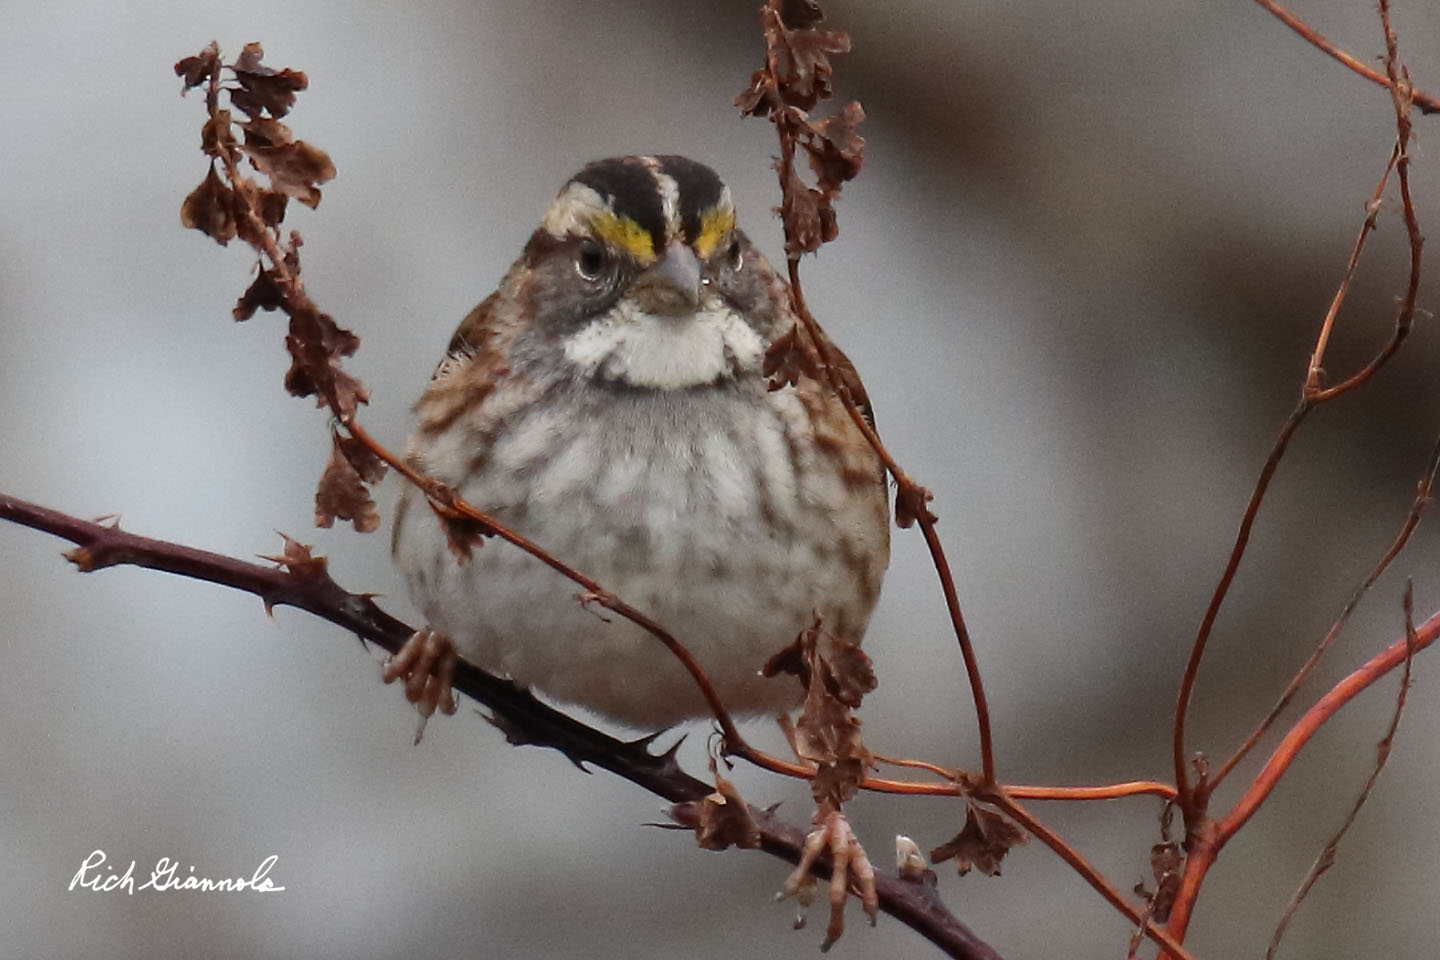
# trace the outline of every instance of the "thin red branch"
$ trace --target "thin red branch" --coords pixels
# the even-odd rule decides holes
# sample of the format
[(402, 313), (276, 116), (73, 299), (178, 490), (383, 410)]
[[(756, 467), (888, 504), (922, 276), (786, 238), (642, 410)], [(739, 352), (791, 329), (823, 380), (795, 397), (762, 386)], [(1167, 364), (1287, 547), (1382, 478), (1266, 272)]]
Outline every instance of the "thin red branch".
[(1434, 481), (1440, 468), (1440, 439), (1433, 447), (1424, 473), (1404, 522), (1384, 554), (1371, 571), (1352, 593), (1341, 613), (1306, 661), (1293, 677), (1268, 714), (1210, 780), (1211, 790), (1217, 787), (1259, 741), (1293, 699), (1338, 636), (1361, 601), (1406, 546), (1430, 503)]
[[(1187, 805), (1192, 794), (1189, 772), (1189, 759), (1186, 754), (1185, 733), (1189, 707), (1203, 656), (1214, 626), (1245, 552), (1254, 523), (1271, 481), (1292, 437), (1313, 406), (1311, 401), (1303, 398), (1287, 418), (1273, 444), (1246, 507), (1226, 565), (1212, 595), (1194, 639), (1178, 693), (1172, 741), (1172, 760), (1174, 773), (1182, 804)], [(1198, 811), (1186, 809), (1187, 820), (1192, 819)]]
[[(1366, 383), (1394, 356), (1412, 329), (1419, 284), (1423, 242), (1409, 187), (1409, 150), (1411, 124), (1407, 107), (1411, 91), (1397, 64), (1387, 16), (1388, 70), (1398, 78), (1392, 86), (1398, 136), (1370, 204), (1340, 284), (1325, 317), (1311, 355), (1301, 399), (1282, 426), (1253, 489), (1229, 556), (1194, 639), (1178, 693), (1172, 744), (1172, 763), (1187, 819), (1200, 817), (1205, 797), (1217, 781), (1201, 784), (1199, 796), (1192, 798), (1185, 739), (1188, 712), (1205, 649), (1247, 547), (1251, 531), (1271, 481), (1293, 435), (1308, 414), (1316, 405), (1336, 398)], [(1323, 387), (1320, 380), (1324, 353), (1334, 324), (1369, 235), (1373, 231), (1381, 197), (1392, 168), (1396, 173), (1410, 248), (1410, 275), (1391, 337), (1363, 368), (1335, 386)], [(1220, 773), (1228, 773), (1232, 765), (1227, 763)]]
[(1323, 361), (1333, 327), (1347, 294), (1369, 236), (1375, 230), (1385, 191), (1388, 185), (1390, 176), (1401, 154), (1403, 145), (1397, 140), (1370, 200), (1366, 206), (1367, 214), (1355, 242), (1343, 277), (1324, 319), (1312, 353), (1307, 373), (1305, 388), (1307, 392), (1319, 391), (1323, 372)]
[(1084, 801), (1116, 799), (1135, 796), (1154, 796), (1169, 800), (1176, 799), (1177, 790), (1173, 785), (1159, 781), (1142, 780), (1095, 786), (1065, 787), (1023, 785), (1006, 786), (1002, 789), (1009, 796), (1019, 799), (1066, 801)]
[[(1260, 5), (1311, 44), (1359, 75), (1381, 86), (1392, 87), (1391, 79), (1350, 54), (1317, 32), (1292, 12), (1273, 0), (1255, 0)], [(1416, 91), (1413, 100), (1423, 113), (1428, 114), (1440, 111), (1440, 101), (1430, 95)]]
[(1377, 745), (1375, 762), (1359, 793), (1343, 821), (1327, 842), (1287, 904), (1272, 936), (1265, 960), (1273, 959), (1289, 923), (1299, 906), (1322, 874), (1333, 864), (1340, 842), (1354, 823), (1372, 792), (1388, 760), (1406, 703), (1411, 682), (1413, 658), (1416, 642), (1413, 620), (1413, 584), (1407, 584), (1403, 600), (1406, 628), (1407, 649), (1395, 705), (1386, 732)]
[(1440, 613), (1427, 620), (1414, 630), (1414, 638), (1406, 637), (1393, 643), (1338, 683), (1312, 706), (1286, 734), (1253, 782), (1233, 808), (1217, 825), (1217, 843), (1222, 846), (1253, 816), (1278, 783), (1305, 744), (1344, 706), (1406, 660), (1411, 655), (1430, 646), (1440, 635)]
[(1105, 899), (1136, 926), (1144, 928), (1145, 935), (1166, 950), (1177, 960), (1194, 960), (1181, 944), (1183, 937), (1177, 937), (1153, 922), (1142, 908), (1137, 907), (1117, 889), (1083, 856), (1026, 809), (1002, 793), (982, 797), (1000, 809), (1059, 856)]
[[(1300, 401), (1281, 430), (1248, 505), (1232, 553), (1198, 631), (1178, 695), (1172, 752), (1180, 794), (1178, 800), (1185, 817), (1187, 861), (1167, 928), (1182, 940), (1203, 881), (1225, 843), (1258, 809), (1308, 738), (1343, 704), (1398, 661), (1366, 679), (1365, 674), (1397, 649), (1393, 646), (1330, 691), (1292, 727), (1266, 765), (1230, 813), (1218, 823), (1206, 813), (1215, 780), (1190, 786), (1185, 755), (1184, 731), (1186, 716), (1204, 647), (1244, 551), (1254, 517), (1287, 443), (1311, 408), (1365, 384), (1395, 355), (1412, 328), (1419, 284), (1423, 241), (1409, 186), (1409, 150), (1415, 93), (1399, 57), (1387, 0), (1379, 0), (1379, 11), (1386, 47), (1384, 84), (1390, 90), (1396, 125), (1396, 143), (1386, 170), (1395, 169), (1410, 248), (1410, 275), (1392, 335), (1375, 357), (1354, 375), (1330, 388), (1320, 387), (1318, 373), (1326, 341), (1378, 205), (1372, 201), (1350, 265), (1317, 339)], [(1321, 39), (1290, 14), (1268, 0), (1258, 0), (1306, 36)], [(1401, 643), (1401, 653), (1407, 657), (1414, 650)], [(1234, 765), (1228, 761), (1219, 773), (1227, 774)]]
[(828, 339), (806, 304), (798, 271), (798, 260), (791, 258), (787, 264), (794, 309), (818, 350), (830, 387), (841, 400), (854, 423), (869, 443), (897, 485), (897, 502), (906, 502), (916, 505), (914, 512), (939, 578), (947, 609), (962, 655), (975, 707), (983, 777), (986, 783), (994, 783), (996, 775), (989, 708), (974, 647), (965, 623), (952, 573), (935, 527), (935, 518), (926, 507), (928, 493), (903, 470), (891, 455), (876, 431), (862, 413), (841, 376)]

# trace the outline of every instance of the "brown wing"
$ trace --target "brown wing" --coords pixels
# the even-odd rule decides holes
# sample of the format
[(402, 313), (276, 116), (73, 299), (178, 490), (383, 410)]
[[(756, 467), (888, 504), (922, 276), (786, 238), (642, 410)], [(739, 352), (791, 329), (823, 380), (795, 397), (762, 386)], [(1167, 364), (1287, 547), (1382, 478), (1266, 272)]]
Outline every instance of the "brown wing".
[(428, 387), (414, 407), (419, 416), (416, 431), (417, 437), (439, 433), (451, 426), (460, 416), (477, 409), (494, 388), (496, 380), (507, 372), (508, 354), (517, 326), (513, 299), (506, 296), (506, 284), (473, 309), (462, 321), (452, 337), (445, 355), (435, 369)]

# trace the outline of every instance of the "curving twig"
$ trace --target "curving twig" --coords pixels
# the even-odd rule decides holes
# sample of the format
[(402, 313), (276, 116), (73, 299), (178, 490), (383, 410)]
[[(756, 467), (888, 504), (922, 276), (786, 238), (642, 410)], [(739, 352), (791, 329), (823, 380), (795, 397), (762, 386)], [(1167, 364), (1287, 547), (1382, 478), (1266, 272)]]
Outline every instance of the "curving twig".
[[(1205, 779), (1192, 790), (1185, 740), (1188, 713), (1205, 648), (1247, 548), (1252, 528), (1274, 475), (1291, 439), (1309, 413), (1320, 404), (1337, 398), (1367, 383), (1398, 351), (1411, 332), (1417, 303), (1423, 243), (1409, 185), (1409, 141), (1412, 135), (1410, 108), (1414, 93), (1398, 54), (1386, 0), (1381, 0), (1380, 13), (1387, 46), (1386, 67), (1397, 129), (1396, 141), (1371, 201), (1342, 279), (1316, 339), (1299, 400), (1278, 433), (1247, 504), (1229, 556), (1197, 630), (1178, 691), (1172, 741), (1172, 763), (1186, 822), (1199, 822), (1209, 794), (1219, 779)], [(1329, 387), (1321, 384), (1323, 358), (1333, 326), (1370, 233), (1374, 230), (1380, 199), (1393, 169), (1397, 178), (1410, 251), (1409, 277), (1390, 337), (1369, 362), (1351, 376)], [(1227, 764), (1221, 772), (1227, 774), (1233, 765)]]
[[(1359, 75), (1381, 86), (1392, 87), (1391, 77), (1376, 70), (1347, 52), (1317, 32), (1294, 13), (1274, 0), (1256, 0), (1257, 3), (1311, 44)], [(1413, 96), (1414, 103), (1424, 115), (1440, 112), (1440, 100), (1428, 94), (1415, 90)]]

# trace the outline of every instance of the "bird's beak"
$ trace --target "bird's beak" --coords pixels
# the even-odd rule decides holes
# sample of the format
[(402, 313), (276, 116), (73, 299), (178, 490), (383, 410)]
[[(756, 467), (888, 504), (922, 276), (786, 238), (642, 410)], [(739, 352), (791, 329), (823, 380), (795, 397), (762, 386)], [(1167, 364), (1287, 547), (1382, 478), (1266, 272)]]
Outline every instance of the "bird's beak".
[(650, 307), (658, 312), (676, 314), (693, 310), (700, 303), (701, 267), (696, 256), (689, 246), (679, 240), (669, 244), (659, 260), (644, 271), (637, 280), (637, 288), (644, 293)]

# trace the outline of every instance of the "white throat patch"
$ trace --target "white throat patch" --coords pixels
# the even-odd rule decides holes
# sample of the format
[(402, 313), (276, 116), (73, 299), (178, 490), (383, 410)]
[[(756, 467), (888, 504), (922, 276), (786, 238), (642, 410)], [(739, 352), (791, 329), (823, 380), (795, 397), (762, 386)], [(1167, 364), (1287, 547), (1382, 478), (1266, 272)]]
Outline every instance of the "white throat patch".
[(565, 357), (584, 373), (645, 388), (676, 389), (709, 384), (742, 370), (760, 370), (765, 347), (761, 338), (738, 314), (711, 298), (690, 317), (658, 316), (641, 311), (632, 301), (622, 300), (615, 308), (568, 338), (565, 344)]

